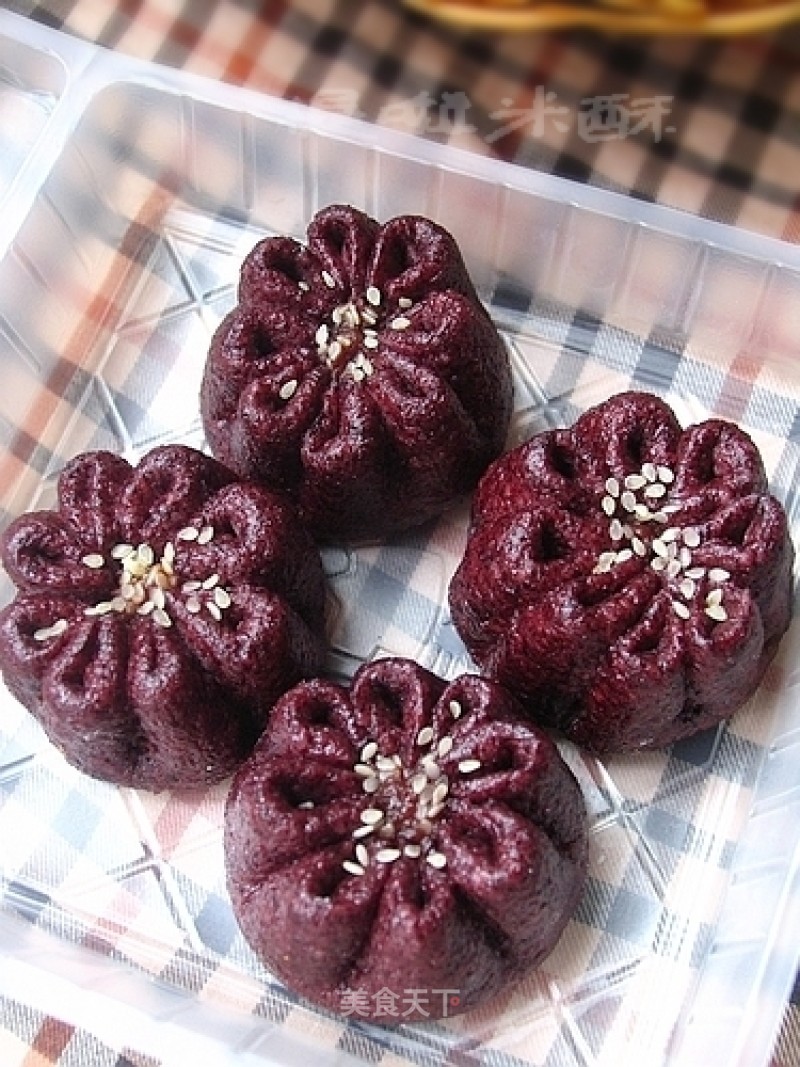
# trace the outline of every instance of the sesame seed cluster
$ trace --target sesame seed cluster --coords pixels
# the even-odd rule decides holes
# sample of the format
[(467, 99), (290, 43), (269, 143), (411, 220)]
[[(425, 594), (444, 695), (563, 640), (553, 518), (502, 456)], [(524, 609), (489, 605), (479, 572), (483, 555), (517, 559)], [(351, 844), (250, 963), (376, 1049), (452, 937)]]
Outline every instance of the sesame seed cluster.
[[(446, 809), (451, 783), (440, 762), (453, 750), (453, 737), (448, 733), (443, 734), (432, 748), (434, 733), (432, 726), (425, 726), (416, 734), (415, 745), (421, 754), (412, 767), (406, 768), (399, 754), (383, 755), (375, 741), (365, 743), (353, 770), (361, 778), (363, 791), (370, 799), (370, 805), (360, 812), (360, 824), (351, 833), (356, 843), (354, 857), (343, 861), (344, 870), (355, 876), (363, 876), (371, 860), (377, 863), (391, 863), (403, 856), (414, 859), (421, 858), (433, 868), (442, 869), (447, 865), (446, 855), (433, 846), (432, 835), (435, 823)], [(472, 775), (482, 767), (479, 759), (460, 759), (456, 768), (458, 775)], [(448, 706), (453, 720), (459, 720), (463, 706), (453, 699)], [(368, 838), (377, 846), (371, 851), (364, 842)]]
[(685, 620), (690, 618), (690, 604), (694, 600), (699, 582), (704, 579), (713, 586), (706, 593), (703, 605), (704, 614), (716, 622), (723, 622), (729, 617), (723, 602), (724, 591), (721, 584), (730, 579), (730, 571), (721, 567), (705, 567), (694, 565), (692, 552), (702, 544), (701, 531), (695, 526), (682, 527), (670, 524), (670, 520), (682, 506), (668, 501), (669, 488), (675, 481), (674, 471), (667, 465), (644, 462), (639, 472), (627, 474), (622, 480), (610, 476), (606, 481), (599, 507), (610, 520), (608, 531), (611, 542), (618, 547), (600, 552), (593, 573), (604, 573), (636, 556), (649, 562), (651, 569), (663, 577), (672, 594), (672, 608), (678, 617)]
[[(184, 596), (186, 609), (191, 614), (197, 614), (204, 610), (217, 621), (221, 621), (223, 611), (232, 605), (231, 595), (220, 583), (220, 574), (212, 573), (201, 578), (179, 581), (175, 572), (176, 550), (174, 541), (168, 540), (160, 557), (149, 543), (141, 543), (136, 546), (125, 543), (114, 544), (107, 557), (96, 551), (81, 556), (83, 566), (94, 571), (109, 567), (118, 574), (118, 587), (115, 594), (82, 609), (84, 616), (102, 616), (113, 612), (151, 618), (154, 624), (166, 629), (174, 624), (168, 610), (167, 593)], [(209, 524), (199, 528), (191, 526), (182, 527), (176, 534), (176, 541), (195, 542), (201, 545), (209, 544), (214, 538), (214, 528)], [(48, 626), (36, 629), (33, 634), (34, 641), (44, 641), (65, 633), (69, 624), (67, 619), (61, 617)]]

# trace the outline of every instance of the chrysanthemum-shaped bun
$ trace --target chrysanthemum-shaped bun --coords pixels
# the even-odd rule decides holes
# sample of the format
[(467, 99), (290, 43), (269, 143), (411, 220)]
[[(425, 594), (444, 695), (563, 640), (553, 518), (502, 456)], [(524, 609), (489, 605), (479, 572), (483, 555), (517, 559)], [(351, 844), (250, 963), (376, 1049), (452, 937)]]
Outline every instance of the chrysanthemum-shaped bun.
[(229, 889), (237, 919), (254, 950), (289, 987), (329, 1009), (386, 1023), (439, 1017), (469, 1009), (497, 992), (549, 954), (576, 906), (584, 884), (586, 860), (586, 815), (580, 788), (550, 739), (525, 718), (501, 686), (469, 674), (448, 684), (410, 660), (388, 658), (361, 667), (349, 689), (321, 679), (298, 684), (278, 701), (262, 739), (235, 777), (226, 808), (225, 845)]
[(232, 472), (199, 451), (178, 445), (155, 448), (135, 468), (110, 452), (87, 453), (70, 462), (59, 479), (58, 510), (26, 513), (6, 528), (0, 544), (4, 566), (20, 591), (0, 615), (0, 667), (10, 691), (32, 712), (67, 760), (86, 773), (108, 781), (155, 790), (199, 786), (228, 776), (250, 750), (276, 697), (320, 666), (324, 654), (323, 625), (324, 581), (318, 550), (288, 504), (265, 490), (238, 482)]
[(262, 239), (243, 261), (237, 307), (222, 322), (211, 343), (201, 391), (201, 408), (207, 437), (214, 454), (240, 474), (292, 496), (314, 536), (327, 540), (365, 540), (383, 538), (432, 518), (474, 485), (487, 464), (502, 451), (511, 411), (511, 376), (507, 356), (497, 331), (477, 297), (453, 237), (428, 218), (401, 215), (382, 225), (351, 207), (333, 205), (319, 212), (308, 225), (306, 245), (281, 237)]
[(633, 392), (617, 395), (581, 416), (572, 429), (542, 433), (503, 457), (488, 470), (475, 497), (472, 527), (465, 553), (450, 586), (453, 621), (477, 663), (527, 702), (535, 715), (590, 750), (601, 752), (662, 746), (709, 727), (730, 716), (754, 692), (790, 621), (793, 551), (783, 507), (768, 492), (763, 464), (752, 439), (731, 422), (712, 419), (682, 430), (670, 408), (654, 396)]

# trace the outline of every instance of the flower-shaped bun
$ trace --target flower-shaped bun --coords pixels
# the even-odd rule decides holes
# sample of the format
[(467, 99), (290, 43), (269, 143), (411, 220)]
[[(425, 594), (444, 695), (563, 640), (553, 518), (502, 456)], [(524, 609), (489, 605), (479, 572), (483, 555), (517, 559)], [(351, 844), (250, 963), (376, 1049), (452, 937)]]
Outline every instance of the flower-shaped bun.
[(199, 451), (176, 445), (155, 448), (134, 468), (120, 457), (105, 451), (82, 454), (66, 466), (59, 480), (57, 510), (26, 513), (5, 529), (0, 545), (6, 570), (19, 589), (15, 599), (0, 613), (0, 668), (10, 691), (30, 710), (68, 761), (89, 775), (116, 783), (155, 790), (194, 787), (219, 780), (232, 772), (251, 749), (276, 697), (320, 666), (324, 652), (323, 629), (324, 579), (318, 550), (288, 504), (263, 489), (238, 482), (232, 472)]
[(267, 237), (254, 247), (242, 265), (237, 306), (221, 323), (212, 340), (201, 390), (201, 409), (207, 438), (214, 454), (241, 475), (293, 496), (312, 534), (323, 540), (366, 540), (386, 537), (432, 518), (463, 493), (472, 490), (484, 468), (503, 448), (511, 410), (511, 367), (497, 331), (476, 295), (453, 236), (423, 216), (399, 216), (382, 225), (354, 208), (336, 205), (321, 210), (308, 225), (306, 245), (285, 237)]
[(229, 890), (237, 919), (252, 948), (290, 988), (330, 1010), (389, 1023), (440, 1017), (468, 1009), (490, 997), (549, 954), (576, 906), (584, 885), (587, 845), (585, 808), (580, 789), (551, 740), (524, 717), (507, 691), (473, 674), (448, 683), (407, 659), (384, 659), (361, 666), (349, 688), (324, 680), (304, 681), (281, 698), (257, 747), (235, 776), (225, 811), (225, 848)]
[(754, 692), (791, 618), (793, 548), (783, 507), (768, 492), (763, 462), (750, 436), (729, 421), (711, 419), (682, 430), (669, 406), (653, 395), (623, 392), (585, 413), (571, 429), (541, 433), (498, 460), (487, 472), (474, 499), (473, 523), (463, 558), (450, 585), (450, 604), (454, 623), (476, 662), (530, 705), (532, 713), (588, 749), (603, 752), (663, 746), (727, 719)]

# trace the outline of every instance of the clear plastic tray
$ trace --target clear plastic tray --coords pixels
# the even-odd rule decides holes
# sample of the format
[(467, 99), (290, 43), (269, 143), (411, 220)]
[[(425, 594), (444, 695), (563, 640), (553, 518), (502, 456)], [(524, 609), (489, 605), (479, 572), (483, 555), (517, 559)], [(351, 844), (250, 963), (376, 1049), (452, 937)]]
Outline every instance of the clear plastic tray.
[[(266, 232), (301, 236), (315, 209), (346, 200), (383, 219), (410, 210), (434, 216), (457, 236), (478, 287), (508, 342), (516, 377), (513, 440), (572, 420), (585, 407), (632, 383), (665, 396), (685, 422), (716, 414), (737, 420), (755, 437), (797, 537), (800, 440), (800, 249), (336, 116), (114, 56), (0, 12), (0, 115), (11, 144), (0, 179), (0, 523), (31, 507), (49, 506), (60, 465), (83, 449), (105, 447), (135, 459), (155, 444), (178, 440), (203, 446), (196, 395), (210, 333), (230, 305), (242, 254)], [(72, 772), (7, 692), (0, 700), (0, 992), (37, 999), (100, 1033), (126, 1028), (133, 1046), (179, 1064), (195, 1048), (213, 1064), (482, 1064), (498, 1067), (766, 1065), (800, 954), (800, 705), (797, 699), (798, 632), (794, 626), (756, 697), (725, 727), (661, 753), (599, 761), (563, 746), (591, 810), (591, 871), (585, 899), (553, 955), (500, 1005), (434, 1024), (386, 1030), (316, 1012), (285, 991), (253, 958), (236, 927), (225, 894), (220, 835), (224, 786), (192, 798), (115, 789)], [(383, 652), (411, 655), (447, 678), (471, 667), (446, 612), (446, 588), (465, 541), (466, 505), (424, 533), (370, 549), (325, 551), (334, 602), (331, 669), (342, 673)], [(10, 582), (0, 573), (0, 602), (11, 597)]]

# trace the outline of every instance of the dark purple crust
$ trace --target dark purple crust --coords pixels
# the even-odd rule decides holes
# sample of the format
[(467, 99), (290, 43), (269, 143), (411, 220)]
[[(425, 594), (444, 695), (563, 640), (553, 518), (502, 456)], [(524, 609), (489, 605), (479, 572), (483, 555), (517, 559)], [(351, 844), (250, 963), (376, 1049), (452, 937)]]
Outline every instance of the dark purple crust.
[[(362, 993), (357, 1016), (389, 1024), (462, 1012), (490, 998), (550, 953), (577, 904), (584, 885), (587, 857), (586, 814), (580, 788), (550, 739), (530, 722), (500, 685), (468, 674), (448, 684), (410, 660), (385, 659), (360, 667), (349, 689), (321, 679), (301, 683), (278, 701), (264, 735), (233, 781), (225, 814), (225, 849), (229, 891), (236, 916), (251, 947), (289, 987), (333, 1012), (345, 1012), (350, 993)], [(436, 761), (449, 780), (449, 799), (432, 826), (430, 847), (447, 860), (441, 869), (406, 855), (386, 863), (376, 861), (377, 836), (361, 838), (373, 851), (362, 874), (349, 873), (342, 864), (352, 859), (363, 810), (382, 803), (401, 836), (416, 799), (408, 787), (395, 794), (395, 809), (382, 793), (364, 793), (364, 778), (355, 771), (367, 743), (375, 742), (383, 756), (399, 755), (406, 769), (450, 733), (453, 749)], [(405, 992), (417, 988), (428, 993), (423, 1011), (410, 1012)], [(395, 993), (395, 1014), (381, 1014), (380, 991)], [(434, 990), (456, 990), (458, 1006), (435, 995)], [(482, 765), (464, 774), (458, 764), (476, 758)], [(433, 742), (420, 744), (420, 730), (433, 726)], [(463, 709), (454, 721), (452, 701)]]
[[(429, 219), (403, 215), (381, 225), (351, 207), (335, 205), (320, 211), (308, 226), (306, 245), (285, 237), (265, 238), (254, 247), (242, 265), (237, 306), (223, 321), (212, 339), (201, 390), (201, 409), (207, 438), (215, 455), (241, 475), (292, 496), (313, 535), (324, 540), (382, 539), (433, 517), (473, 486), (488, 463), (502, 451), (510, 418), (512, 393), (510, 367), (499, 334), (479, 301), (453, 237)], [(349, 305), (374, 316), (374, 348), (363, 347), (365, 320), (356, 328), (333, 327), (333, 316)], [(371, 372), (357, 379), (347, 357), (358, 351), (368, 358)], [(353, 337), (352, 347), (332, 358), (328, 345), (334, 335)], [(380, 292), (380, 304), (373, 308), (365, 296), (372, 286)], [(323, 323), (330, 327), (327, 340), (320, 345), (316, 333)], [(295, 390), (284, 399), (280, 389)]]
[[(119, 784), (156, 790), (195, 787), (217, 781), (231, 773), (252, 747), (276, 698), (294, 683), (317, 670), (323, 659), (324, 580), (318, 550), (288, 504), (261, 488), (242, 483), (216, 460), (181, 445), (154, 448), (134, 469), (120, 457), (104, 451), (79, 455), (61, 473), (57, 510), (27, 513), (8, 526), (0, 541), (3, 562), (19, 593), (0, 614), (0, 668), (9, 689), (32, 713), (67, 760), (87, 774)], [(173, 587), (164, 591), (164, 616), (117, 609), (93, 615), (93, 606), (110, 603), (121, 587), (122, 564), (110, 555), (114, 545), (150, 545), (158, 561), (174, 544)], [(186, 592), (184, 583), (208, 579), (219, 589), (223, 609), (212, 607), (214, 589)], [(205, 543), (180, 539), (178, 533), (187, 528), (213, 528), (213, 537)], [(57, 620), (64, 620), (63, 633), (42, 636)], [(104, 558), (93, 567), (82, 561), (95, 554)]]
[[(472, 526), (464, 555), (449, 587), (453, 622), (478, 665), (516, 693), (536, 717), (588, 749), (601, 753), (666, 745), (726, 720), (753, 694), (791, 619), (793, 550), (782, 505), (769, 494), (763, 463), (751, 438), (732, 423), (712, 419), (682, 430), (670, 408), (655, 396), (631, 392), (615, 396), (579, 417), (572, 430), (544, 432), (501, 458), (486, 473), (475, 496)], [(654, 499), (650, 511), (666, 506), (668, 515), (633, 524), (642, 541), (653, 538), (668, 546), (670, 528), (682, 531), (678, 541), (688, 554), (677, 576), (654, 570), (652, 548), (605, 567), (600, 554), (634, 546), (628, 535), (613, 541), (605, 480), (636, 475), (647, 462), (666, 468), (663, 497)], [(609, 508), (629, 526), (632, 519), (613, 496)], [(721, 598), (722, 612), (708, 606)]]

